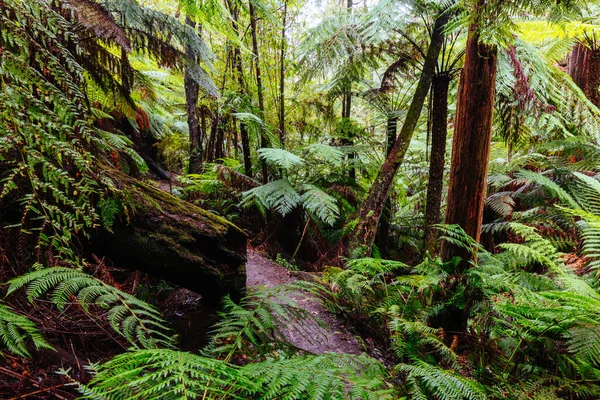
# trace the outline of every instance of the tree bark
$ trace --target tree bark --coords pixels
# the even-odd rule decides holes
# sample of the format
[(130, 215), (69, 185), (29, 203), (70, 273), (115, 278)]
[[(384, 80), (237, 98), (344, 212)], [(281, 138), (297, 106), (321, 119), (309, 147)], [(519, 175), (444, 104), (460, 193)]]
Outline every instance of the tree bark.
[[(392, 203), (389, 196), (385, 203), (377, 234), (375, 241), (378, 247), (382, 256), (386, 255), (388, 246), (392, 212), (391, 213)], [(387, 140), (386, 147), (386, 156), (389, 156), (395, 143), (397, 132), (397, 122), (398, 118), (393, 111), (388, 115), (386, 127)]]
[(424, 251), (433, 256), (437, 254), (437, 230), (432, 226), (440, 222), (441, 207), (445, 161), (446, 142), (447, 134), (448, 100), (448, 94), (451, 78), (447, 75), (439, 75), (433, 78), (432, 87), (433, 98), (432, 107), (432, 138), (431, 153), (427, 194), (425, 218), (425, 238)]
[(117, 223), (113, 228), (113, 232), (99, 231), (92, 239), (92, 251), (97, 254), (107, 255), (116, 265), (135, 270), (140, 270), (152, 276), (175, 283), (198, 293), (209, 303), (217, 304), (225, 294), (229, 294), (236, 299), (242, 298), (245, 290), (246, 235), (239, 228), (220, 217), (124, 174), (112, 171), (119, 177), (119, 181), (127, 186), (135, 203), (135, 212), (127, 223)]
[[(246, 175), (251, 178), (253, 177), (250, 149), (250, 142), (248, 132), (244, 122), (240, 120), (240, 132), (245, 172)], [(244, 75), (241, 51), (238, 45), (236, 44), (233, 52), (235, 66), (237, 73), (237, 79), (240, 91), (242, 95), (246, 94)], [(236, 35), (239, 35), (238, 11), (235, 6), (232, 6), (229, 1), (230, 7), (230, 13), (232, 17), (232, 27)]]
[(444, 36), (443, 31), (449, 17), (448, 12), (443, 12), (436, 20), (432, 33), (430, 43), (423, 66), (422, 72), (405, 120), (400, 132), (390, 152), (369, 191), (367, 198), (357, 212), (358, 219), (356, 228), (349, 244), (349, 251), (352, 256), (356, 255), (367, 256), (371, 254), (372, 247), (384, 206), (393, 184), (394, 179), (409, 145), (417, 124), (433, 78)]
[[(186, 71), (184, 78), (184, 85), (186, 101), (187, 125), (188, 123), (190, 150), (188, 173), (198, 173), (202, 172), (202, 136), (201, 132), (198, 108), (199, 90), (199, 85)], [(186, 16), (186, 24), (194, 29), (196, 25), (189, 16)], [(186, 49), (187, 56), (192, 57), (191, 51)]]
[(284, 147), (286, 135), (285, 122), (285, 60), (286, 38), (287, 3), (287, 0), (284, 0), (283, 18), (282, 25), (280, 56), (279, 85), (279, 132), (281, 145)]
[[(257, 35), (257, 16), (252, 1), (249, 1), (249, 9), (251, 28), (252, 44), (255, 63), (255, 69), (257, 85), (257, 92), (260, 116), (259, 117), (264, 121), (265, 116), (264, 97), (261, 72), (259, 49)], [(262, 177), (262, 181), (265, 185), (268, 181), (268, 171), (266, 161), (261, 159)], [(261, 127), (261, 147), (264, 148), (268, 147), (268, 141), (264, 127)]]
[[(455, 127), (453, 139), (449, 189), (446, 220), (446, 224), (457, 224), (477, 242), (480, 238), (486, 191), (487, 177), (491, 141), (497, 62), (497, 51), (495, 47), (482, 44), (476, 26), (471, 26), (467, 42), (464, 67), (461, 73)], [(473, 256), (470, 252), (446, 242), (442, 246), (442, 256), (446, 261), (456, 256), (462, 257), (461, 270), (468, 268), (468, 262)]]
[(573, 80), (582, 90), (591, 102), (598, 107), (600, 107), (600, 50), (593, 45), (591, 48), (582, 43), (578, 43), (572, 51), (569, 63), (569, 72)]

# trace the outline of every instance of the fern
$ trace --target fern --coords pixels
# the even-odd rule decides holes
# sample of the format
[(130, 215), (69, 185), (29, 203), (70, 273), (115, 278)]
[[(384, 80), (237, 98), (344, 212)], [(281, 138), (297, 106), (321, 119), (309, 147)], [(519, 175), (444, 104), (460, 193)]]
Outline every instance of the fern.
[(46, 349), (54, 350), (53, 348), (42, 336), (39, 332), (35, 324), (25, 317), (15, 313), (12, 309), (5, 305), (0, 304), (0, 341), (8, 351), (21, 356), (26, 357), (30, 356), (29, 350), (27, 345), (30, 340), (37, 350)]
[(269, 164), (277, 168), (281, 168), (287, 171), (291, 170), (293, 168), (303, 165), (303, 159), (292, 153), (288, 151), (282, 149), (270, 148), (262, 148), (258, 150), (259, 157), (264, 160)]
[(285, 335), (285, 329), (295, 331), (310, 341), (319, 339), (311, 336), (316, 333), (310, 329), (313, 324), (319, 325), (323, 323), (308, 311), (300, 307), (291, 299), (290, 295), (298, 291), (307, 291), (319, 297), (324, 289), (319, 285), (306, 282), (295, 282), (290, 284), (260, 290), (242, 299), (239, 305), (227, 298), (224, 301), (223, 320), (215, 325), (212, 335), (212, 344), (209, 350), (212, 355), (224, 355), (228, 359), (235, 355), (244, 355), (254, 357), (265, 356), (278, 350), (294, 354), (298, 349), (291, 345)]
[(278, 361), (266, 361), (245, 366), (241, 371), (258, 386), (261, 399), (324, 399), (339, 400), (354, 399), (358, 400), (394, 398), (390, 395), (393, 391), (386, 382), (387, 372), (381, 363), (367, 356), (356, 356), (340, 354), (321, 354), (323, 355), (295, 357), (290, 359)]
[(481, 400), (487, 398), (483, 387), (477, 382), (459, 375), (457, 373), (434, 366), (421, 361), (416, 361), (412, 364), (402, 364), (398, 366), (399, 371), (407, 374), (407, 384), (411, 394), (414, 399), (421, 399), (425, 400), (434, 397), (443, 400), (460, 400), (464, 399), (475, 400)]
[(276, 211), (283, 216), (287, 215), (295, 209), (301, 202), (301, 198), (299, 194), (286, 177), (249, 190), (242, 193), (243, 199), (241, 204), (248, 205), (254, 203), (267, 209), (271, 209)]
[(221, 361), (183, 352), (165, 349), (141, 350), (120, 354), (102, 365), (93, 365), (91, 369), (95, 375), (88, 385), (79, 385), (79, 389), (86, 399), (110, 400), (125, 399), (155, 400), (162, 399), (217, 399), (221, 398), (244, 399), (253, 392), (256, 384), (236, 367)]
[(90, 306), (96, 306), (109, 310), (105, 315), (114, 330), (136, 347), (150, 348), (155, 347), (172, 347), (173, 340), (159, 312), (153, 307), (131, 295), (121, 291), (85, 273), (68, 268), (57, 267), (37, 270), (15, 278), (9, 281), (8, 295), (24, 287), (27, 287), (27, 296), (30, 302), (48, 293), (52, 301), (62, 311), (70, 301), (72, 297), (76, 297), (79, 303), (86, 312), (90, 312)]

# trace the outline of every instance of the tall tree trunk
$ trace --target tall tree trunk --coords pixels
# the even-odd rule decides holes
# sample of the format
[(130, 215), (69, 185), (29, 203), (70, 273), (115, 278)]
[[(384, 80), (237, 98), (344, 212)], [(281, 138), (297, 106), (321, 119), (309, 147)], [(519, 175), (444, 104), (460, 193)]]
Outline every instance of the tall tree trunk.
[[(453, 140), (446, 224), (457, 224), (477, 242), (480, 238), (486, 190), (488, 166), (491, 142), (497, 62), (497, 48), (482, 44), (476, 26), (470, 26), (466, 48), (465, 64), (461, 74), (457, 105), (457, 112)], [(457, 256), (462, 257), (461, 271), (468, 267), (468, 261), (472, 256), (468, 251), (446, 242), (442, 245), (442, 257), (447, 260)]]
[[(264, 97), (261, 72), (259, 49), (257, 35), (257, 18), (254, 6), (253, 5), (252, 0), (249, 0), (249, 9), (251, 28), (252, 44), (255, 63), (255, 69), (257, 85), (257, 90), (259, 109), (260, 113), (259, 117), (264, 121), (265, 116)], [(268, 181), (268, 171), (266, 161), (261, 159), (262, 175), (262, 180), (265, 185)], [(264, 148), (268, 147), (268, 141), (264, 127), (261, 127), (261, 147)]]
[[(392, 203), (389, 196), (385, 203), (375, 242), (379, 248), (381, 255), (383, 256), (387, 254), (388, 241), (390, 229), (392, 212), (391, 213)], [(386, 156), (389, 156), (390, 152), (391, 152), (395, 142), (397, 133), (397, 122), (398, 118), (395, 112), (393, 111), (388, 114), (386, 129), (387, 138), (386, 149)]]
[[(250, 142), (247, 128), (244, 122), (240, 120), (240, 132), (244, 165), (245, 175), (252, 178), (253, 176), (250, 149)], [(244, 80), (244, 75), (241, 51), (239, 45), (235, 45), (233, 53), (235, 68), (237, 72), (237, 79), (240, 91), (242, 95), (246, 95), (246, 86)], [(238, 11), (236, 6), (234, 6), (228, 1), (232, 18), (232, 27), (235, 34), (239, 36)]]
[[(199, 85), (186, 71), (184, 78), (184, 85), (186, 101), (187, 123), (188, 123), (190, 150), (188, 173), (200, 173), (202, 170), (202, 139), (200, 127), (200, 123), (198, 109), (199, 89)], [(195, 29), (196, 25), (189, 16), (186, 16), (186, 24)], [(187, 56), (191, 58), (192, 54), (191, 49), (186, 49)]]
[(413, 134), (415, 130), (433, 78), (444, 36), (443, 31), (449, 17), (448, 12), (443, 12), (436, 20), (432, 33), (429, 47), (424, 62), (420, 78), (417, 86), (404, 123), (391, 151), (380, 170), (375, 181), (371, 187), (367, 198), (357, 211), (358, 223), (353, 235), (350, 240), (349, 247), (349, 254), (367, 256), (371, 254), (372, 247), (384, 206), (393, 184), (394, 179), (410, 143)]
[[(348, 89), (344, 94), (342, 100), (343, 104), (342, 111), (342, 118), (346, 120), (347, 125), (343, 125), (349, 130), (345, 132), (346, 136), (343, 140), (343, 144), (347, 146), (352, 146), (354, 142), (352, 135), (352, 126), (350, 122), (351, 115), (352, 95), (352, 83), (350, 83)], [(350, 165), (349, 172), (349, 177), (352, 181), (356, 181), (356, 168), (354, 164), (355, 154), (353, 151), (348, 154), (348, 160)], [(353, 0), (347, 0), (347, 10), (351, 10), (353, 6)], [(353, 61), (352, 57), (350, 57), (349, 62), (352, 63)]]
[(281, 145), (284, 147), (286, 135), (285, 122), (285, 61), (286, 39), (287, 6), (287, 0), (284, 0), (283, 18), (282, 25), (280, 56), (279, 85), (279, 132)]
[(447, 74), (435, 76), (432, 83), (433, 102), (432, 103), (432, 137), (431, 154), (425, 216), (425, 240), (424, 251), (433, 256), (437, 251), (437, 230), (432, 226), (440, 222), (441, 206), (445, 160), (446, 140), (447, 136), (448, 96), (449, 87), (451, 79)]
[(572, 51), (569, 63), (569, 72), (574, 81), (582, 90), (591, 102), (598, 107), (600, 107), (600, 49), (590, 44), (591, 48), (582, 43), (578, 43)]

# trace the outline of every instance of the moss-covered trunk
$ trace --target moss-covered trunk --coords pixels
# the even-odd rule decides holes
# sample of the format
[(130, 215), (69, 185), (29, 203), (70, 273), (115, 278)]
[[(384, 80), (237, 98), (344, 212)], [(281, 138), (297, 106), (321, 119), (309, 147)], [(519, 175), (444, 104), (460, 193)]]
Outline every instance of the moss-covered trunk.
[(434, 256), (437, 251), (437, 230), (433, 227), (440, 222), (443, 182), (445, 163), (445, 158), (448, 116), (448, 92), (451, 79), (449, 75), (438, 75), (433, 79), (432, 88), (433, 97), (432, 114), (432, 139), (431, 154), (425, 216), (425, 238), (424, 251), (429, 253)]
[(123, 175), (119, 178), (128, 184), (135, 204), (135, 212), (128, 223), (120, 223), (113, 227), (113, 234), (102, 230), (92, 240), (93, 252), (109, 256), (115, 264), (121, 267), (140, 270), (152, 276), (172, 282), (201, 294), (208, 303), (217, 303), (224, 295), (229, 294), (235, 299), (239, 299), (245, 290), (246, 235), (237, 227), (219, 216), (176, 198), (150, 185)]

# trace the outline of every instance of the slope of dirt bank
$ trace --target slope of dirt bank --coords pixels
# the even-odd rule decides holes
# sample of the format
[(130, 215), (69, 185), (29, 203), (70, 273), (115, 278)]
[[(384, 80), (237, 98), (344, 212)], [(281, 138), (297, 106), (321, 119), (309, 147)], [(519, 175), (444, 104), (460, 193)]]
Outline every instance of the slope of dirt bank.
[[(315, 323), (309, 327), (312, 336), (310, 340), (291, 327), (287, 327), (284, 332), (288, 340), (297, 347), (314, 354), (320, 354), (330, 352), (352, 354), (361, 354), (362, 350), (358, 342), (354, 337), (334, 315), (328, 311), (311, 295), (298, 291), (293, 297), (297, 304), (322, 320), (326, 326), (322, 327)], [(287, 269), (267, 258), (263, 254), (248, 247), (248, 259), (246, 265), (247, 284), (248, 288), (264, 286), (271, 287), (285, 284), (296, 280)]]

